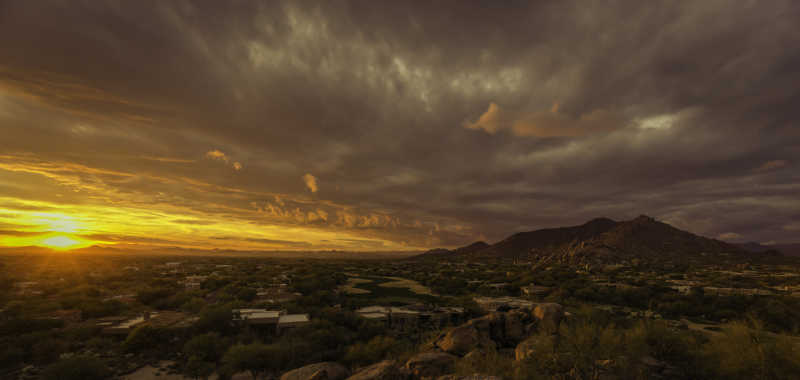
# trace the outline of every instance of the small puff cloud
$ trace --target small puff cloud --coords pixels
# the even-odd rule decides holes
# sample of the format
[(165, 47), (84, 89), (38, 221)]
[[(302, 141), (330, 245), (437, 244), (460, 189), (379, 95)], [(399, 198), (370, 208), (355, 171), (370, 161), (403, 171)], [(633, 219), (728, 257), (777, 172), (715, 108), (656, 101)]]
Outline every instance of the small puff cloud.
[(302, 178), (308, 188), (312, 193), (316, 193), (318, 190), (317, 178), (312, 175), (308, 173), (306, 173)]
[(243, 165), (239, 162), (233, 161), (223, 152), (217, 149), (216, 149), (206, 152), (205, 156), (210, 159), (221, 161), (231, 165), (234, 170), (238, 171), (242, 169)]
[(725, 241), (738, 240), (742, 238), (742, 235), (739, 234), (734, 232), (725, 232), (727, 233), (718, 234), (717, 239)]
[(465, 121), (463, 127), (469, 129), (481, 129), (490, 134), (494, 134), (502, 130), (508, 130), (515, 135), (520, 136), (543, 137), (575, 137), (594, 133), (611, 131), (623, 127), (628, 123), (617, 113), (601, 109), (595, 110), (576, 118), (559, 111), (559, 103), (554, 103), (552, 107), (548, 110), (532, 112), (514, 112), (506, 111), (492, 101), (486, 111), (475, 122)]
[(774, 160), (766, 162), (757, 168), (756, 171), (762, 172), (774, 170), (786, 167), (789, 163), (785, 160)]

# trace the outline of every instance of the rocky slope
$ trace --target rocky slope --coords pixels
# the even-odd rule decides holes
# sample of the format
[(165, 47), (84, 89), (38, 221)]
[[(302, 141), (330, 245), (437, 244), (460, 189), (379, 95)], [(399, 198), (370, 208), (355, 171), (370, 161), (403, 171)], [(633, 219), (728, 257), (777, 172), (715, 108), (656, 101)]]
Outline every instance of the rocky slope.
[(740, 247), (717, 240), (703, 237), (681, 230), (647, 216), (641, 216), (629, 221), (617, 222), (607, 218), (598, 218), (578, 226), (547, 229), (518, 233), (492, 245), (487, 245), (481, 242), (453, 250), (436, 249), (418, 257), (441, 257), (456, 258), (489, 256), (511, 258), (525, 258), (572, 263), (591, 261), (614, 262), (627, 259), (639, 258), (654, 259), (727, 255), (747, 256), (748, 252)]
[(327, 362), (311, 364), (288, 372), (281, 376), (281, 380), (419, 380), (425, 379), (448, 380), (501, 380), (497, 377), (483, 374), (478, 374), (462, 377), (453, 374), (455, 365), (460, 360), (498, 350), (517, 350), (516, 356), (523, 360), (530, 351), (530, 339), (538, 332), (555, 333), (565, 313), (561, 305), (553, 303), (541, 303), (532, 310), (512, 310), (508, 312), (496, 312), (474, 319), (443, 333), (424, 349), (404, 362), (393, 360), (385, 360), (362, 368), (349, 375), (347, 369), (336, 363)]

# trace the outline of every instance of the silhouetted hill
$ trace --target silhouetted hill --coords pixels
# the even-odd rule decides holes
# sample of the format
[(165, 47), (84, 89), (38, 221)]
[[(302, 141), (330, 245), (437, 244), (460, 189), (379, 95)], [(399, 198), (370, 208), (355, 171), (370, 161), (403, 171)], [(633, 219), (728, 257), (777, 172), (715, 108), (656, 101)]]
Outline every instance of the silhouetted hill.
[(451, 250), (443, 248), (437, 248), (429, 250), (416, 257), (423, 257), (427, 258), (436, 257), (445, 257), (457, 255), (466, 255), (474, 253), (490, 247), (490, 245), (482, 241), (478, 241), (462, 247), (455, 249)]
[(557, 247), (575, 241), (581, 241), (590, 239), (615, 227), (619, 223), (607, 218), (597, 218), (579, 226), (544, 229), (534, 231), (517, 233), (481, 251), (481, 253), (499, 255), (505, 257), (518, 257), (526, 255), (533, 250), (540, 250)]
[(749, 242), (747, 243), (735, 244), (739, 247), (749, 252), (756, 253), (763, 253), (771, 251), (776, 251), (783, 255), (790, 256), (800, 256), (800, 243), (792, 244), (781, 244), (765, 245), (754, 242)]
[(641, 216), (629, 221), (620, 223), (610, 230), (598, 236), (590, 242), (594, 245), (600, 245), (618, 252), (653, 257), (668, 255), (705, 254), (733, 253), (743, 251), (735, 246), (721, 241), (700, 236), (681, 230), (647, 216)]
[(491, 246), (484, 241), (478, 241), (467, 246), (461, 247), (451, 251), (456, 254), (468, 254), (481, 251)]
[(755, 253), (759, 253), (767, 251), (774, 248), (766, 246), (756, 242), (748, 242), (746, 243), (731, 243), (747, 251)]
[(635, 258), (656, 259), (685, 258), (726, 255), (747, 255), (748, 251), (737, 246), (717, 240), (696, 235), (676, 228), (647, 216), (641, 216), (632, 220), (619, 222), (606, 218), (598, 218), (578, 226), (544, 229), (514, 234), (499, 242), (491, 245), (481, 242), (453, 250), (440, 249), (428, 251), (424, 257), (474, 257), (528, 258), (542, 261), (572, 263), (592, 261), (611, 262)]

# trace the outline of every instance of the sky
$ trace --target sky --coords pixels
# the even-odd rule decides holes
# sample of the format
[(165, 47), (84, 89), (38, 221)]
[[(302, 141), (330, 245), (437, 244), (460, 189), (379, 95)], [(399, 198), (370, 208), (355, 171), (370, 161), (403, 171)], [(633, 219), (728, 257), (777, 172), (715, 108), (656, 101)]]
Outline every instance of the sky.
[(695, 233), (735, 242), (800, 243), (800, 4), (796, 1), (435, 1), (145, 1), (0, 0), (0, 246), (42, 246), (72, 248), (87, 246), (220, 248), (248, 250), (408, 250), (465, 245), (475, 240), (498, 241), (515, 232), (582, 223), (599, 216), (622, 220), (645, 214)]

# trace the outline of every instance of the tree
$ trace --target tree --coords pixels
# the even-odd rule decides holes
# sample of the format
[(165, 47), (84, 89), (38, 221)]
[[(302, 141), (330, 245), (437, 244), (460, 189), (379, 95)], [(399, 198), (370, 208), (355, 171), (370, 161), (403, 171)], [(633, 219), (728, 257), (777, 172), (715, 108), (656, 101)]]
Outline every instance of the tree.
[(216, 362), (222, 355), (227, 344), (220, 336), (218, 333), (212, 333), (214, 332), (193, 336), (184, 346), (183, 351), (187, 356), (195, 358), (201, 361)]
[(223, 363), (235, 372), (248, 371), (255, 380), (263, 373), (280, 369), (283, 361), (281, 349), (273, 345), (267, 345), (260, 343), (246, 344), (248, 345), (239, 344), (231, 347), (227, 352), (223, 358)]
[(184, 374), (192, 378), (197, 379), (201, 379), (206, 380), (214, 372), (215, 366), (213, 363), (202, 360), (194, 356), (191, 356), (184, 368)]
[(161, 331), (148, 325), (137, 327), (137, 328), (130, 332), (123, 344), (126, 351), (137, 352), (158, 347), (162, 342)]
[(96, 380), (104, 379), (110, 376), (111, 372), (102, 360), (89, 356), (74, 356), (74, 357), (63, 359), (47, 367), (42, 374), (42, 378), (46, 380)]
[(201, 332), (218, 332), (222, 334), (226, 334), (231, 332), (233, 327), (232, 321), (233, 317), (231, 308), (223, 306), (219, 307), (215, 307), (207, 310), (202, 313), (194, 326)]
[(362, 365), (373, 363), (382, 360), (393, 348), (397, 346), (397, 342), (393, 338), (385, 336), (378, 336), (365, 343), (357, 343), (349, 347), (343, 360), (353, 364)]
[(767, 334), (760, 321), (753, 319), (749, 323), (735, 322), (724, 325), (723, 334), (712, 339), (704, 348), (706, 356), (705, 363), (711, 363), (711, 371), (717, 373), (721, 378), (732, 379), (797, 379), (800, 374), (800, 358), (791, 337)]

